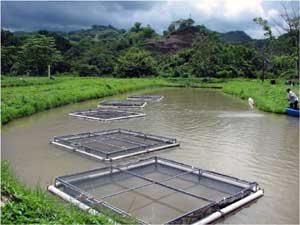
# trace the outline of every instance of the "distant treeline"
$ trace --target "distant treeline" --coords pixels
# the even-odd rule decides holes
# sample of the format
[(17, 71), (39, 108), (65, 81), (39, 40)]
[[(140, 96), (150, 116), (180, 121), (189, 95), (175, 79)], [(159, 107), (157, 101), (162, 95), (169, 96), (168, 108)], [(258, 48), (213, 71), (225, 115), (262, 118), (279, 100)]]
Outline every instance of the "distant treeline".
[[(256, 78), (261, 76), (261, 71), (265, 70), (266, 78), (287, 77), (292, 77), (296, 76), (297, 46), (295, 38), (299, 37), (299, 32), (288, 32), (276, 38), (261, 40), (253, 40), (243, 32), (230, 32), (223, 35), (208, 29), (204, 26), (196, 26), (191, 18), (186, 20), (181, 19), (172, 23), (162, 36), (149, 26), (144, 26), (137, 22), (130, 30), (117, 29), (111, 26), (94, 25), (91, 29), (75, 31), (69, 33), (42, 31), (32, 33), (18, 32), (13, 33), (6, 30), (1, 30), (1, 54), (2, 58), (1, 63), (2, 75), (22, 75), (39, 76), (47, 74), (47, 65), (51, 65), (51, 74), (70, 74), (82, 76), (144, 77), (153, 76), (178, 77), (209, 77), (228, 78), (239, 77)], [(150, 43), (163, 49), (169, 47), (177, 51), (158, 52), (151, 50)], [(267, 44), (268, 51), (262, 51)], [(194, 28), (191, 34), (189, 28)], [(169, 43), (166, 47), (163, 43)], [(193, 38), (183, 40), (187, 37)]]

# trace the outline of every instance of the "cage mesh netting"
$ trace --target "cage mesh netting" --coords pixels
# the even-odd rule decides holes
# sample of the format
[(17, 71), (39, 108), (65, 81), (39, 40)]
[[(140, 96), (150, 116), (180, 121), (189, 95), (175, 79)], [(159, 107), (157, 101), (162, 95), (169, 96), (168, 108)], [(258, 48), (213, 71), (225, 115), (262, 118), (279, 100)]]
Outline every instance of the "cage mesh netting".
[(142, 112), (132, 111), (122, 110), (110, 108), (99, 108), (95, 109), (90, 109), (73, 111), (68, 115), (78, 118), (93, 120), (104, 121), (108, 121), (133, 118), (145, 116), (146, 114)]
[(232, 203), (245, 197), (256, 191), (259, 188), (257, 183), (253, 183), (210, 171), (204, 170), (170, 160), (157, 157), (153, 157), (136, 162), (117, 166), (112, 165), (105, 167), (65, 176), (57, 177), (55, 181), (55, 186), (67, 194), (93, 208), (101, 211), (105, 210), (125, 216), (131, 216), (136, 218), (138, 222), (146, 224), (190, 224), (199, 220), (227, 206)]
[(58, 145), (67, 149), (76, 151), (83, 154), (102, 160), (113, 160), (131, 156), (150, 152), (160, 150), (167, 148), (174, 147), (179, 145), (175, 139), (149, 134), (123, 129), (114, 129), (105, 131), (95, 132), (80, 133), (78, 134), (55, 137), (52, 143)]
[(145, 106), (147, 103), (143, 101), (131, 100), (108, 100), (100, 102), (100, 106), (111, 107), (141, 107), (141, 108)]
[(126, 99), (131, 100), (135, 100), (150, 101), (159, 101), (163, 99), (163, 96), (157, 95), (134, 95), (130, 96)]

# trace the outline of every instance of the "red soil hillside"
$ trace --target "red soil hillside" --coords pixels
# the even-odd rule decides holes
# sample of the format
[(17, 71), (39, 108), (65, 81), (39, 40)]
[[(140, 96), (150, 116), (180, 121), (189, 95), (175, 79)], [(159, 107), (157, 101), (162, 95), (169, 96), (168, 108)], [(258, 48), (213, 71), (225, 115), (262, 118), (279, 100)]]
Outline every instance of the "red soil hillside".
[(192, 47), (191, 46), (195, 35), (198, 31), (198, 28), (194, 27), (188, 27), (182, 30), (178, 31), (177, 31), (172, 34), (162, 38), (158, 40), (159, 39), (148, 39), (145, 44), (145, 48), (151, 51), (163, 53), (173, 53), (184, 48)]

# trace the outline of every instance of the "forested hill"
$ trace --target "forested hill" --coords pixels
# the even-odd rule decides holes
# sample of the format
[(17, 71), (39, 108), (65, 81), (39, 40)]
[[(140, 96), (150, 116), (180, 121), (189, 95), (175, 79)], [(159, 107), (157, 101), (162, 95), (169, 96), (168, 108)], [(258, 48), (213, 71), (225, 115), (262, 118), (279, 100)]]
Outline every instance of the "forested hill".
[(66, 36), (70, 38), (68, 39), (75, 41), (79, 41), (84, 38), (91, 38), (95, 40), (95, 41), (106, 40), (110, 40), (114, 38), (117, 38), (120, 34), (125, 32), (125, 30), (121, 30), (113, 27), (114, 26), (108, 25), (110, 26), (94, 25), (89, 29), (85, 29), (69, 32)]
[[(156, 38), (160, 35), (155, 35), (154, 39), (150, 38), (151, 35), (149, 35), (149, 39), (146, 38), (145, 43), (145, 47), (151, 50), (161, 52), (163, 53), (168, 52), (174, 52), (183, 48), (191, 47), (194, 38), (197, 33), (201, 28), (201, 26), (191, 26), (184, 29), (179, 29), (179, 30), (167, 35), (163, 35), (158, 39)], [(58, 32), (49, 32), (63, 36), (71, 41), (77, 42), (85, 38), (90, 38), (95, 41), (110, 41), (118, 38), (127, 31), (123, 29), (118, 29), (110, 25), (106, 26), (100, 25), (93, 25), (91, 28), (72, 31), (68, 33)], [(226, 43), (239, 44), (247, 43), (251, 41), (251, 37), (242, 31), (231, 31), (224, 33), (218, 33), (220, 40)], [(13, 33), (17, 36), (31, 35), (45, 32), (47, 31), (40, 31), (35, 33), (17, 32)], [(203, 25), (202, 28), (206, 29)]]
[(231, 31), (229, 32), (223, 33), (219, 33), (220, 38), (223, 42), (236, 44), (240, 44), (249, 42), (253, 39), (243, 31)]
[[(263, 60), (269, 62), (268, 66), (264, 68), (267, 77), (288, 76), (295, 76), (296, 52), (295, 33), (288, 33), (271, 41), (255, 41), (242, 31), (236, 31), (224, 33), (219, 33), (208, 29), (202, 25), (195, 25), (192, 19), (180, 19), (170, 24), (163, 34), (158, 34), (150, 25), (144, 26), (137, 21), (129, 30), (119, 29), (112, 26), (95, 25), (90, 28), (65, 33), (61, 32), (39, 31), (34, 33), (1, 31), (1, 64), (2, 74), (9, 75), (47, 75), (47, 65), (51, 65), (52, 74), (71, 74), (83, 76), (98, 76), (141, 77), (150, 76), (187, 77), (191, 76), (202, 77), (259, 77), (263, 66)], [(261, 53), (264, 48), (265, 54)]]

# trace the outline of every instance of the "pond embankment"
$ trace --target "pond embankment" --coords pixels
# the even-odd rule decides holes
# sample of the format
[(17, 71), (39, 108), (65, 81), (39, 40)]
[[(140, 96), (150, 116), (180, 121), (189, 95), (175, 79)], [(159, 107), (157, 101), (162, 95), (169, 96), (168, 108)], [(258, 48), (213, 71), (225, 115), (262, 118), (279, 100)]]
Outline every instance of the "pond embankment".
[[(246, 80), (242, 79), (234, 80), (217, 79), (181, 78), (173, 79), (151, 78), (118, 79), (114, 78), (81, 78), (71, 77), (68, 79), (65, 77), (60, 77), (53, 81), (49, 81), (44, 78), (22, 78), (24, 79), (15, 78), (16, 82), (15, 87), (11, 78), (2, 80), (2, 87), (1, 118), (1, 123), (5, 124), (15, 119), (53, 108), (72, 103), (124, 93), (130, 91), (155, 87), (188, 87), (211, 88), (218, 88), (229, 94), (235, 95), (243, 99), (247, 99), (251, 96), (255, 101), (258, 108), (267, 112), (284, 113), (284, 109), (287, 104), (284, 84), (270, 85), (268, 81), (263, 82), (256, 80)], [(299, 85), (292, 88), (295, 90), (299, 89)]]

